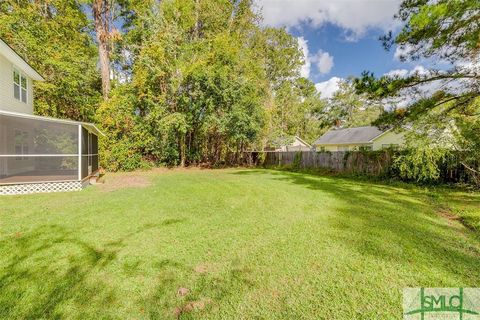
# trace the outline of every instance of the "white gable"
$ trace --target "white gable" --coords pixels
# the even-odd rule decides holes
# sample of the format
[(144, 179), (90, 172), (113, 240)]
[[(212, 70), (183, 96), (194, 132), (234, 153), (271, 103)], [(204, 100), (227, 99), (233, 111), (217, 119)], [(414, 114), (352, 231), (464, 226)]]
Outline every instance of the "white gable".
[(21, 57), (7, 44), (2, 40), (0, 38), (0, 53), (3, 57), (14, 65), (22, 72), (32, 79), (38, 81), (44, 81), (44, 78), (34, 69)]
[(45, 79), (26, 62), (11, 48), (4, 42), (0, 38), (0, 110), (26, 114), (33, 114), (33, 80), (43, 81)]

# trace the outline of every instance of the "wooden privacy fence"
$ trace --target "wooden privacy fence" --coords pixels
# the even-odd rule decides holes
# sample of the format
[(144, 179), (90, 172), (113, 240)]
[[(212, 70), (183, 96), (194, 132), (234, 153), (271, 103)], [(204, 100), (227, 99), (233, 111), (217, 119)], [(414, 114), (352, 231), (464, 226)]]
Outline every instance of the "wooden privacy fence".
[(250, 159), (252, 165), (279, 166), (291, 166), (301, 168), (325, 168), (340, 172), (369, 174), (372, 175), (380, 175), (391, 169), (392, 161), (391, 155), (388, 151), (368, 152), (355, 151), (351, 152), (347, 151), (343, 152), (325, 152), (303, 151), (301, 152), (253, 152)]
[[(242, 159), (244, 164), (256, 166), (289, 166), (293, 168), (306, 169), (324, 168), (339, 172), (377, 176), (385, 176), (396, 177), (403, 180), (410, 180), (401, 176), (397, 169), (393, 167), (393, 159), (394, 155), (391, 150), (383, 150), (379, 151), (361, 151), (327, 152), (304, 151), (300, 152), (291, 151), (289, 152), (247, 152)], [(447, 183), (462, 183), (480, 186), (477, 177), (467, 170), (460, 161), (459, 153), (447, 161), (439, 162), (439, 176), (436, 182)], [(469, 163), (470, 167), (475, 168), (480, 168), (480, 160)]]

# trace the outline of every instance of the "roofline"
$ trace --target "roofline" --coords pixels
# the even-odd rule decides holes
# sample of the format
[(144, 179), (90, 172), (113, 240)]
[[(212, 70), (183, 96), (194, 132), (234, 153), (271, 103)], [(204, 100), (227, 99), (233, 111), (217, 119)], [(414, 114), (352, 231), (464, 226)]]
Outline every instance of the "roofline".
[[(27, 73), (30, 73), (28, 74), (33, 80), (40, 81), (45, 81), (45, 78), (32, 66), (12, 47), (5, 41), (0, 37), (0, 44), (3, 44), (25, 63), (24, 69), (25, 68), (28, 70), (21, 70)], [(21, 66), (16, 66), (19, 67)]]
[(338, 143), (314, 143), (315, 146), (324, 146), (341, 145), (367, 145), (373, 143), (372, 141), (369, 141), (365, 142), (356, 142)]
[(392, 128), (386, 129), (388, 130), (383, 131), (379, 134), (366, 142), (359, 142), (351, 143), (353, 142), (335, 143), (318, 143), (318, 140), (322, 137), (327, 133), (331, 131), (337, 131), (351, 129), (362, 128), (371, 127), (373, 126), (359, 126), (357, 127), (346, 128), (338, 129), (331, 129), (326, 132), (316, 140), (313, 143), (313, 145), (340, 145), (359, 144), (366, 144), (373, 143), (373, 141), (383, 135), (392, 130)]
[(63, 119), (59, 119), (51, 117), (40, 116), (21, 113), (12, 112), (0, 110), (0, 115), (12, 116), (15, 117), (29, 119), (44, 121), (60, 123), (75, 125), (81, 125), (90, 129), (103, 136), (105, 136), (105, 134), (98, 129), (93, 123), (75, 121), (71, 120)]
[(304, 141), (304, 140), (297, 136), (294, 137), (299, 140), (306, 145), (311, 148), (312, 146), (308, 143)]
[(372, 142), (378, 138), (391, 131), (392, 129), (393, 128), (389, 128), (370, 140), (370, 142)]

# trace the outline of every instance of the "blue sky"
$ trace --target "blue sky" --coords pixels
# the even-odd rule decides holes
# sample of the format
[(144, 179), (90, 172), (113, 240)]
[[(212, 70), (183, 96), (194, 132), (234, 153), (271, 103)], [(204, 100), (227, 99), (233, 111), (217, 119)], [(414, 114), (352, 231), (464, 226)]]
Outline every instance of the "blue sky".
[(330, 97), (338, 87), (338, 82), (350, 76), (359, 76), (363, 70), (373, 71), (377, 75), (382, 75), (386, 73), (410, 72), (421, 67), (410, 62), (399, 62), (395, 47), (388, 53), (382, 46), (379, 37), (390, 30), (399, 31), (400, 23), (392, 17), (398, 12), (400, 0), (255, 0), (257, 5), (263, 16), (263, 24), (276, 27), (286, 27), (289, 32), (297, 38), (306, 58), (305, 64), (302, 68), (301, 73), (313, 81), (323, 97)]
[(310, 55), (318, 52), (327, 53), (332, 59), (332, 68), (327, 72), (321, 73), (316, 66), (311, 66), (310, 71), (309, 78), (316, 83), (327, 80), (333, 76), (344, 78), (351, 76), (359, 76), (362, 71), (367, 70), (372, 71), (376, 74), (382, 74), (394, 69), (409, 67), (409, 65), (401, 62), (394, 58), (395, 49), (388, 52), (382, 46), (378, 38), (385, 33), (382, 29), (376, 29), (370, 30), (361, 38), (355, 41), (349, 41), (344, 38), (344, 31), (340, 27), (327, 23), (321, 27), (316, 28), (305, 25), (290, 30), (290, 33), (297, 37), (303, 37), (307, 42)]

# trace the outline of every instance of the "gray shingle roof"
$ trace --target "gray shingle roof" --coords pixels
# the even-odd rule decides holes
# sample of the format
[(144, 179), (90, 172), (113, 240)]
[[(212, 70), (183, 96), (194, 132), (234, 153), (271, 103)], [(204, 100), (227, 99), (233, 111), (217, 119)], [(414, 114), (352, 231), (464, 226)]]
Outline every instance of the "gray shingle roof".
[(327, 132), (314, 142), (315, 145), (330, 144), (354, 144), (369, 143), (373, 139), (385, 132), (373, 126), (366, 126), (364, 127), (360, 127), (340, 129), (333, 129)]

